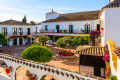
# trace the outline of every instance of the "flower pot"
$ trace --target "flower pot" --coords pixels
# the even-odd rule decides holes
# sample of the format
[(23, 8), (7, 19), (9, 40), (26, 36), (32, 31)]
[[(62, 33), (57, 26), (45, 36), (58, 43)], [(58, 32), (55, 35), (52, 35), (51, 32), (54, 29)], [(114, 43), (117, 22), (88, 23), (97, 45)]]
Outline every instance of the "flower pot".
[(61, 58), (66, 59), (75, 59), (76, 56), (75, 55), (69, 56), (57, 55)]
[(6, 70), (6, 73), (9, 74), (10, 72), (10, 70)]

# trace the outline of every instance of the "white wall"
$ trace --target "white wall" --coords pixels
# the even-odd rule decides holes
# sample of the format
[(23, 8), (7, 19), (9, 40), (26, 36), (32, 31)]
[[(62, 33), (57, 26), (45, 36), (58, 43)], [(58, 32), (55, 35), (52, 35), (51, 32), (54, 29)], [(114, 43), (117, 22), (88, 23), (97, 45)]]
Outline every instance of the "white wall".
[(117, 79), (120, 80), (120, 58), (117, 58)]
[(113, 40), (116, 44), (116, 46), (119, 46), (120, 44), (120, 8), (109, 8), (105, 9), (105, 27), (104, 25), (105, 29), (104, 28), (105, 32), (105, 38), (104, 45), (107, 40)]
[(91, 25), (92, 23), (92, 29), (96, 30), (94, 29), (96, 29), (96, 25), (101, 23), (99, 22), (95, 22), (93, 25), (92, 22), (93, 21), (95, 20), (87, 20), (85, 21), (73, 21), (59, 22), (53, 22), (41, 23), (41, 29), (45, 30), (43, 29), (45, 29), (45, 25), (48, 25), (48, 30), (52, 29), (56, 30), (56, 25), (60, 25), (60, 30), (65, 29), (66, 30), (67, 29), (68, 30), (69, 29), (69, 25), (73, 25), (74, 27), (73, 31), (74, 29), (74, 32), (77, 32), (78, 27), (80, 31), (81, 29), (84, 30), (85, 23), (86, 24), (90, 24)]
[[(105, 10), (103, 10), (103, 11), (100, 18), (101, 20), (101, 27), (103, 27), (105, 31)], [(101, 44), (103, 47), (106, 43), (105, 40), (105, 34), (102, 30), (101, 33)], [(102, 21), (103, 19), (103, 23)], [(103, 34), (104, 36), (102, 36)]]
[(59, 14), (57, 13), (49, 13), (51, 14), (47, 13), (46, 16), (46, 20), (55, 19), (59, 17)]
[(42, 25), (36, 25), (37, 27), (37, 32), (40, 32), (41, 26)]

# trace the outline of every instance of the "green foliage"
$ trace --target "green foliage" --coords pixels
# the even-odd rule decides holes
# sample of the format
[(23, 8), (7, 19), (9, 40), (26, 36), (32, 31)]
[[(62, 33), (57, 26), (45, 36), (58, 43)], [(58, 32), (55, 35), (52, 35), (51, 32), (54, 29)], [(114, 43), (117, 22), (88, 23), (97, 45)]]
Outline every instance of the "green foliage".
[(44, 46), (40, 46), (37, 45), (29, 47), (23, 51), (21, 57), (25, 59), (32, 60), (38, 62), (42, 62), (43, 63), (51, 61), (53, 57), (53, 52), (51, 50)]
[(40, 80), (44, 80), (46, 77), (46, 75), (42, 76)]
[(4, 36), (1, 32), (0, 35), (0, 45), (3, 44), (7, 44), (7, 40), (5, 36), (5, 34)]
[(32, 41), (32, 44), (36, 43), (34, 42), (36, 41)]
[(27, 23), (26, 14), (22, 20), (23, 23)]
[(60, 38), (56, 41), (56, 45), (62, 48), (65, 48), (66, 44), (67, 45), (63, 39), (64, 38)]
[(39, 42), (42, 43), (42, 46), (46, 45), (46, 41), (50, 39), (50, 38), (46, 36), (42, 36), (39, 38)]
[(117, 77), (116, 76), (110, 75), (109, 79), (112, 80), (117, 80)]
[(83, 45), (88, 44), (88, 41), (89, 37), (88, 36), (82, 37), (77, 37), (77, 36), (73, 38), (69, 37), (66, 37), (60, 38), (56, 41), (56, 45), (62, 48), (63, 48), (68, 44), (72, 47), (79, 45)]
[(30, 24), (35, 25), (35, 22), (34, 21), (30, 21)]

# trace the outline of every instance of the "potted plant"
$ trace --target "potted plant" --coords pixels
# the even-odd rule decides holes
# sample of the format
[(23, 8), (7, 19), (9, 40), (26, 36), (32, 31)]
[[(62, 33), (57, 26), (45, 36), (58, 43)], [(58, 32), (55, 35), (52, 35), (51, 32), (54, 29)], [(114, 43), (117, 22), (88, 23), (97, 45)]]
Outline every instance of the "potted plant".
[(12, 68), (11, 65), (10, 67), (6, 67), (6, 69), (5, 70), (7, 74), (9, 74)]
[(28, 74), (29, 80), (35, 80), (36, 79), (36, 75), (32, 74)]

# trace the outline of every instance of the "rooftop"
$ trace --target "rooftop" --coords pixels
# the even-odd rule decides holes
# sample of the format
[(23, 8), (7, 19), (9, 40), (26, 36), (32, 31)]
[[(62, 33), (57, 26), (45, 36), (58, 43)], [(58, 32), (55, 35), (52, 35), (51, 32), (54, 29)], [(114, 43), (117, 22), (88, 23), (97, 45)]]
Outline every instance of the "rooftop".
[(92, 11), (82, 12), (70, 13), (64, 14), (60, 14), (58, 18), (57, 19), (53, 19), (44, 21), (45, 22), (54, 22), (67, 21), (77, 21), (90, 20), (95, 20), (99, 19), (99, 16), (100, 10), (95, 10), (97, 11)]
[(0, 25), (33, 25), (31, 24), (25, 23), (18, 21), (14, 20), (10, 19), (12, 20), (3, 21), (5, 22), (0, 22)]

